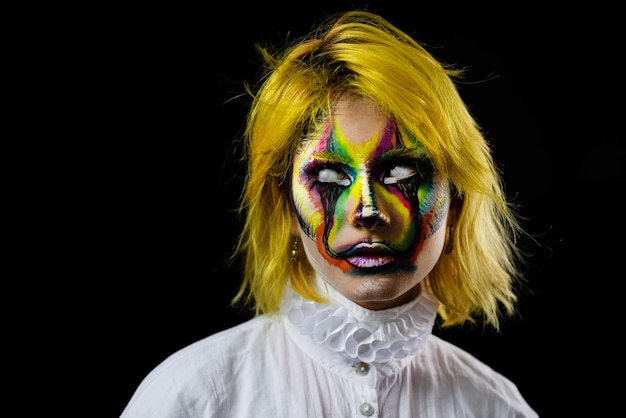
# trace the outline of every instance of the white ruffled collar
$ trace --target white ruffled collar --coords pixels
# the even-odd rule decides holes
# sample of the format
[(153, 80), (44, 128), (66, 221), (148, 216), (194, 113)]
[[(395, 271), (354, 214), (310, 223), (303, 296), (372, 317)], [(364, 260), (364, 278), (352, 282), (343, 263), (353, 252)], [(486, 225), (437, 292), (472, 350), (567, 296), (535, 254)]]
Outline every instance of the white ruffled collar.
[[(393, 308), (377, 311), (369, 310), (351, 301), (329, 286), (318, 286), (331, 302), (323, 305), (303, 298), (288, 286), (280, 310), (285, 313), (288, 321), (296, 327), (301, 335), (309, 339), (316, 345), (325, 347), (334, 352), (343, 354), (350, 362), (363, 362), (372, 364), (380, 370), (398, 367), (399, 362), (421, 351), (432, 330), (437, 312), (437, 302), (424, 286), (419, 297), (409, 303)], [(318, 278), (318, 283), (324, 281)]]

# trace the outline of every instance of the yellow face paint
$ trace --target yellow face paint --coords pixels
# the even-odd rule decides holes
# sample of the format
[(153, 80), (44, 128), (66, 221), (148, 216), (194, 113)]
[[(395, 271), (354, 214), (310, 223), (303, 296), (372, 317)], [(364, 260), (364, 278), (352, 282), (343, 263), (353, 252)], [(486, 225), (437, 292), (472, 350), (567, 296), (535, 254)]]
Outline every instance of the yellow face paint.
[(292, 193), (301, 230), (315, 242), (318, 251), (327, 263), (347, 272), (358, 274), (368, 274), (375, 271), (395, 269), (408, 271), (415, 268), (415, 261), (425, 240), (437, 231), (445, 220), (449, 198), (448, 182), (439, 178), (426, 154), (415, 139), (401, 130), (391, 118), (379, 118), (365, 121), (357, 118), (358, 123), (339, 114), (330, 119), (320, 138), (306, 140), (295, 158), (292, 182)]

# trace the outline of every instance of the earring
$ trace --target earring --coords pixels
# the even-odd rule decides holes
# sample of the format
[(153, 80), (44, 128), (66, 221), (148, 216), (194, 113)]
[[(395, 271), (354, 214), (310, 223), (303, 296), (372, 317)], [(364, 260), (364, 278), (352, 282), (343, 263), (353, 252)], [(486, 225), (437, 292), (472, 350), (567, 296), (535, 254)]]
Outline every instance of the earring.
[(450, 225), (449, 230), (448, 237), (448, 241), (445, 248), (445, 254), (447, 255), (451, 253), (454, 247), (453, 241), (454, 227)]
[(298, 261), (298, 251), (299, 239), (296, 237), (295, 237), (291, 251), (291, 255), (290, 256), (291, 260), (293, 263), (297, 263)]

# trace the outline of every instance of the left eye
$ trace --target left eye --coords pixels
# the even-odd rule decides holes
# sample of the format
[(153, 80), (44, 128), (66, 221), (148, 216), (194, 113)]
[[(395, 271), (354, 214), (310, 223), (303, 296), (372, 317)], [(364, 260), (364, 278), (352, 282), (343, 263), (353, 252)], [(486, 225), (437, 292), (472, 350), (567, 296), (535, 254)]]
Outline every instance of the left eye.
[(383, 180), (384, 184), (394, 184), (398, 182), (413, 176), (419, 172), (416, 167), (412, 165), (406, 164), (397, 164), (392, 167), (384, 177)]
[(350, 180), (346, 174), (340, 171), (335, 170), (331, 168), (324, 168), (320, 169), (317, 175), (319, 181), (323, 183), (334, 183), (343, 186), (350, 186)]

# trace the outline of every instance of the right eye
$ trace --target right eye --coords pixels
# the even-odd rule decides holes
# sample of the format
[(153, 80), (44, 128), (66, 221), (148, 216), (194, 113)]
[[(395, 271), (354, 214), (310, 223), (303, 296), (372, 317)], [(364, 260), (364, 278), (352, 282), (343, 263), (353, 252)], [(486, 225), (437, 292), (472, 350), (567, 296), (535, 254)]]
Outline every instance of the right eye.
[(317, 178), (319, 182), (324, 183), (334, 183), (346, 187), (350, 185), (351, 181), (349, 177), (342, 171), (335, 170), (334, 168), (325, 167), (320, 169), (317, 174)]

